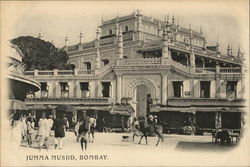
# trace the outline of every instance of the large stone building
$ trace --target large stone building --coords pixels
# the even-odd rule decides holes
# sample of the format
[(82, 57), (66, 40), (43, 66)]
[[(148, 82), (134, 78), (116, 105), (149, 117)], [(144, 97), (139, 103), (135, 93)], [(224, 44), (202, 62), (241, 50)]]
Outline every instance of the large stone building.
[[(160, 120), (164, 125), (166, 129), (173, 130), (183, 127), (183, 122), (188, 119), (199, 129), (211, 129), (221, 127), (235, 129), (241, 129), (241, 122), (244, 111), (244, 95), (245, 89), (244, 78), (245, 68), (243, 55), (239, 49), (237, 55), (233, 55), (230, 45), (225, 54), (220, 50), (219, 42), (213, 46), (208, 46), (202, 31), (196, 32), (189, 28), (181, 27), (176, 19), (168, 17), (163, 21), (144, 16), (138, 11), (130, 15), (116, 18), (102, 22), (96, 33), (96, 39), (83, 44), (83, 34), (80, 32), (80, 43), (69, 47), (67, 36), (65, 40), (65, 49), (69, 56), (69, 63), (73, 65), (75, 70), (31, 71), (26, 71), (25, 74), (32, 77), (41, 83), (41, 91), (26, 99), (26, 104), (38, 113), (47, 107), (53, 108), (61, 104), (70, 104), (75, 106), (77, 110), (85, 110), (96, 115), (100, 124), (106, 122), (105, 126), (114, 127), (120, 127), (121, 115), (125, 117), (132, 115), (132, 117), (144, 116), (150, 112), (158, 115)], [(73, 117), (77, 117), (77, 113), (72, 113)]]

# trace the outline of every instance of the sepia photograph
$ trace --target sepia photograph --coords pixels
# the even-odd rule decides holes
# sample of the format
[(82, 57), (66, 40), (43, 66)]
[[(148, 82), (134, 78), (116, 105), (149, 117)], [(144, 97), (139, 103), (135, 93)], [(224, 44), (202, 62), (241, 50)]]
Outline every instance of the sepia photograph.
[(1, 104), (1, 166), (250, 166), (249, 103), (249, 0), (225, 0), (149, 1), (134, 1), (1, 1), (1, 28), (0, 32), (1, 44), (1, 80), (0, 84)]

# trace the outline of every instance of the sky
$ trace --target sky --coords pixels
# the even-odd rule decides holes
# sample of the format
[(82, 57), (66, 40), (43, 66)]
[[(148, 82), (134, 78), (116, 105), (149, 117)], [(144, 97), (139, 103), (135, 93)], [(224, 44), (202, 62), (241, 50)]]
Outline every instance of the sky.
[(209, 46), (214, 45), (218, 40), (221, 47), (221, 51), (225, 53), (228, 44), (232, 45), (235, 54), (239, 46), (246, 53), (248, 53), (249, 21), (248, 13), (249, 9), (248, 1), (244, 0), (232, 1), (217, 1), (213, 0), (208, 1), (188, 0), (182, 0), (172, 1), (96, 1), (92, 2), (88, 1), (18, 1), (2, 2), (2, 8), (1, 12), (2, 22), (2, 35), (6, 41), (21, 36), (30, 36), (37, 37), (40, 32), (44, 40), (51, 41), (58, 47), (64, 46), (64, 41), (66, 34), (69, 39), (69, 45), (73, 45), (79, 42), (79, 34), (81, 30), (83, 34), (85, 42), (95, 39), (96, 33), (96, 29), (101, 23), (101, 19), (107, 20), (116, 17), (117, 15), (122, 16), (132, 14), (135, 10), (140, 9), (144, 15), (151, 16), (154, 18), (164, 20), (164, 17), (169, 13), (170, 17), (174, 16), (179, 19), (181, 26), (188, 28), (190, 23), (194, 31), (199, 31), (201, 25)]

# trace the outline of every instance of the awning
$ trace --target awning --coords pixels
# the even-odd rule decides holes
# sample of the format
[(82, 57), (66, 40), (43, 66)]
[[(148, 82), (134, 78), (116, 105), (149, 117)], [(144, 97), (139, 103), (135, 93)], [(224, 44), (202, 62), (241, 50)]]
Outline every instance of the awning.
[(157, 106), (153, 106), (150, 111), (150, 112), (154, 112), (167, 111), (183, 112), (186, 113), (195, 113), (194, 107), (193, 109), (192, 107), (186, 108), (171, 107), (163, 107)]
[(130, 104), (124, 105), (126, 104), (122, 104), (118, 105), (113, 105), (112, 109), (110, 110), (110, 114), (112, 115), (116, 115), (116, 114), (124, 116), (131, 116), (132, 113), (135, 112), (133, 108)]
[(103, 111), (110, 111), (111, 110), (111, 106), (76, 106), (75, 109), (80, 110), (88, 110)]
[(159, 112), (164, 111), (168, 112), (172, 111), (177, 112), (192, 113), (199, 112), (241, 112), (245, 111), (241, 108), (231, 107), (179, 107), (157, 106), (152, 106), (150, 111), (153, 112)]
[(8, 106), (9, 110), (28, 110), (28, 109), (25, 103), (22, 101), (15, 99), (11, 99), (9, 100), (8, 101)]

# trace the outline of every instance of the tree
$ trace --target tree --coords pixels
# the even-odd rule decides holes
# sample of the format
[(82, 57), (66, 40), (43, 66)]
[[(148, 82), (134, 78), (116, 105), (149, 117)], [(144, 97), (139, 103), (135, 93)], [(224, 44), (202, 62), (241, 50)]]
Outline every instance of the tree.
[(26, 65), (27, 66), (26, 70), (32, 70), (36, 69), (41, 70), (65, 69), (69, 69), (69, 64), (67, 64), (67, 62), (69, 58), (66, 52), (61, 49), (56, 48), (51, 42), (46, 41), (39, 39), (41, 38), (36, 38), (29, 36), (21, 36), (19, 37), (11, 40), (11, 43), (17, 46), (22, 52), (24, 56), (22, 60)]

